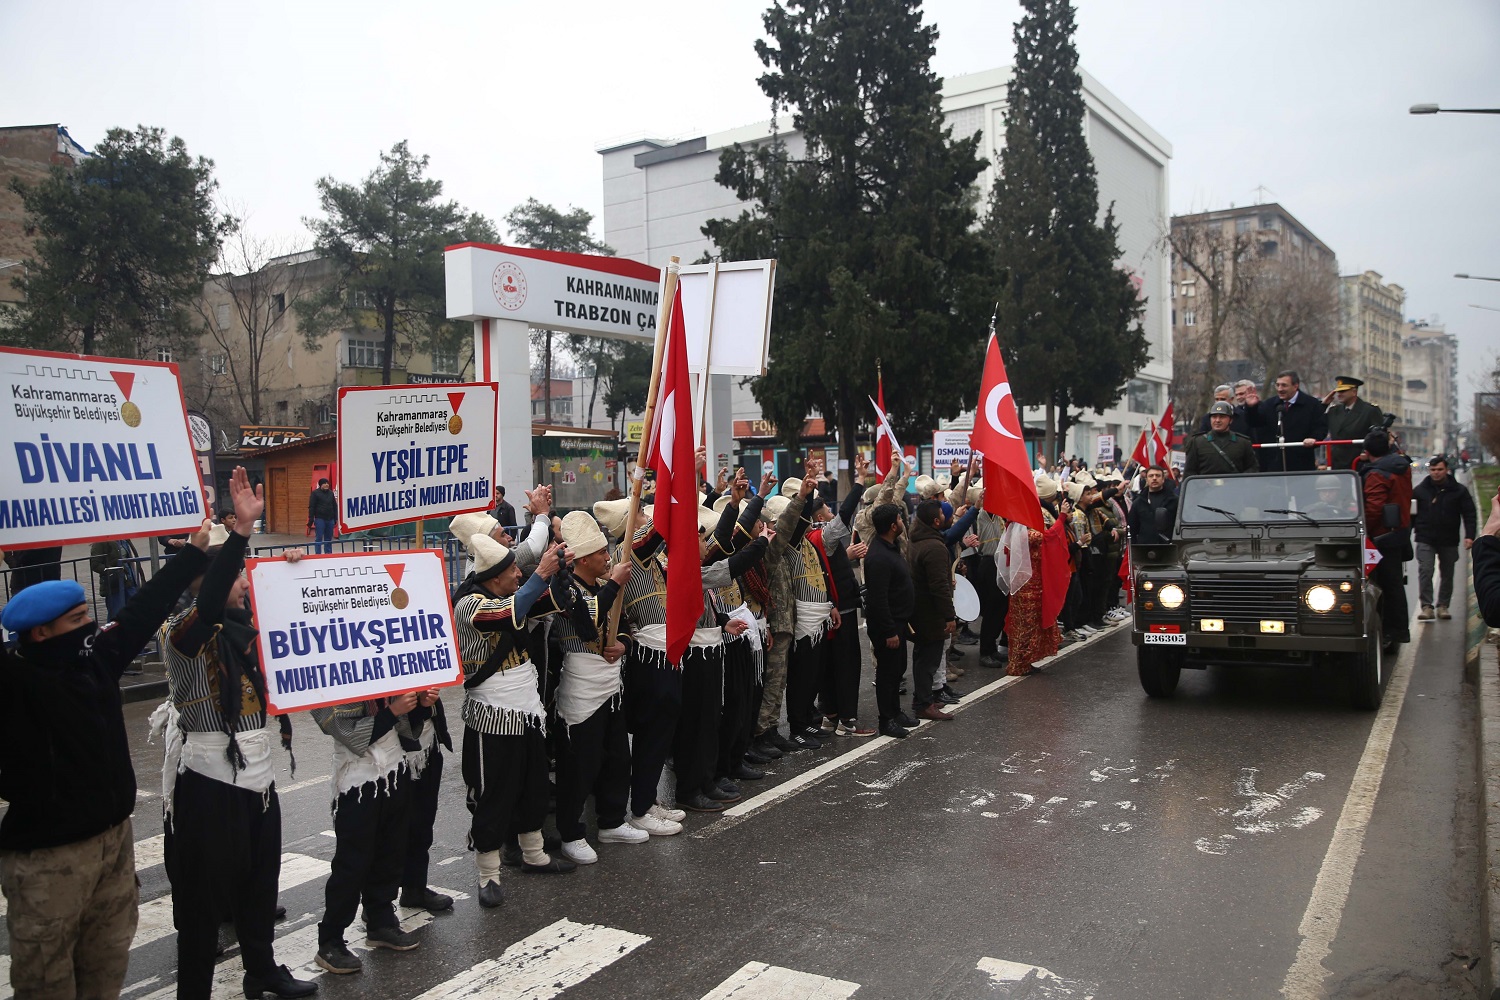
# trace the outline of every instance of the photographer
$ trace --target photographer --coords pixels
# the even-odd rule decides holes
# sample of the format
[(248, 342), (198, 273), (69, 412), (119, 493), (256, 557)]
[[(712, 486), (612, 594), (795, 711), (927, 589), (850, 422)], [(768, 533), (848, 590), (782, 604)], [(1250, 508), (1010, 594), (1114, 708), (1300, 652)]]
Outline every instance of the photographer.
[(1410, 642), (1409, 613), (1404, 586), (1404, 563), (1413, 557), (1410, 533), (1412, 488), (1409, 458), (1393, 447), (1391, 438), (1385, 431), (1376, 429), (1367, 435), (1364, 442), (1364, 455), (1358, 467), (1362, 480), (1367, 532), (1382, 556), (1372, 575), (1381, 590), (1381, 616), (1384, 647), (1390, 652), (1398, 643)]

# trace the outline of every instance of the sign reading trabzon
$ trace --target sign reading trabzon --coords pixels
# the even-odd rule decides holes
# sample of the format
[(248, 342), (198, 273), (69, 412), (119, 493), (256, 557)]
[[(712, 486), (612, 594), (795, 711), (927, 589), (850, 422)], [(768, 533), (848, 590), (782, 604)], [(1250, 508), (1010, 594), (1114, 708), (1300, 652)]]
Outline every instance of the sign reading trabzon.
[(343, 387), (338, 395), (338, 487), (340, 531), (348, 532), (403, 523), (423, 518), (486, 510), (492, 502), (496, 461), (495, 426), (497, 395), (495, 383), (469, 383), (439, 386)]
[(448, 319), (506, 319), (524, 322), (529, 325), (624, 339), (654, 340), (658, 312), (660, 270), (625, 258), (607, 258), (525, 248), (471, 243), (449, 247), (444, 255)]
[(0, 394), (5, 402), (0, 421), (0, 549), (9, 550), (196, 530), (204, 516), (203, 488), (187, 422), (177, 367), (172, 364), (0, 348)]

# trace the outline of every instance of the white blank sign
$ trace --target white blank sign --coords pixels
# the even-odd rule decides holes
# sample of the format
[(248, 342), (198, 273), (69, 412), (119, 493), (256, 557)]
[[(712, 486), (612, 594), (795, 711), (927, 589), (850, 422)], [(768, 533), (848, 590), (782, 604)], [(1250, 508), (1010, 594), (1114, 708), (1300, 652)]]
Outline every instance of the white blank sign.
[(775, 260), (759, 260), (682, 266), (679, 277), (688, 343), (688, 366), (691, 373), (702, 374), (707, 356), (709, 374), (757, 376), (765, 374), (768, 356), (772, 293), (774, 289)]

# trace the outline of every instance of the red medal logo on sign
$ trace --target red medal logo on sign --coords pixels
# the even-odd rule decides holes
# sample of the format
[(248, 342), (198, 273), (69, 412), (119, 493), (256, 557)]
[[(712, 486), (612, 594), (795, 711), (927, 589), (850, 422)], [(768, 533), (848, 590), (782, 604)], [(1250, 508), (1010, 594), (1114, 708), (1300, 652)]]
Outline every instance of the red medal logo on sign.
[(396, 586), (389, 596), (392, 606), (399, 610), (405, 609), (409, 602), (409, 595), (400, 587), (405, 568), (404, 563), (385, 564), (384, 568)]
[(527, 296), (527, 282), (524, 274), (520, 267), (511, 261), (505, 261), (496, 266), (492, 276), (492, 289), (497, 303), (503, 308), (509, 311), (515, 311), (523, 305)]

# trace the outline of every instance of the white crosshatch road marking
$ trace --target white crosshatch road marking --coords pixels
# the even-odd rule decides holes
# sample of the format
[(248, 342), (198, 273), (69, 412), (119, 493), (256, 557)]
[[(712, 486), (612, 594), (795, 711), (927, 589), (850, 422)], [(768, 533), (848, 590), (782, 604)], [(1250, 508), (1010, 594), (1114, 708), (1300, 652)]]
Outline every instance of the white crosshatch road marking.
[(648, 937), (594, 924), (582, 924), (562, 919), (513, 944), (500, 957), (482, 962), (420, 995), (419, 1000), (548, 1000), (568, 988), (583, 981), (649, 941)]
[(773, 966), (758, 962), (751, 962), (741, 968), (705, 996), (701, 1000), (847, 1000), (860, 988), (859, 984)]

